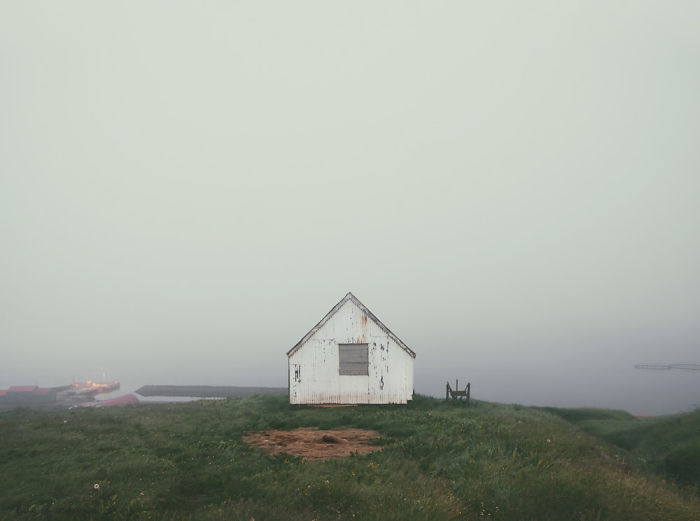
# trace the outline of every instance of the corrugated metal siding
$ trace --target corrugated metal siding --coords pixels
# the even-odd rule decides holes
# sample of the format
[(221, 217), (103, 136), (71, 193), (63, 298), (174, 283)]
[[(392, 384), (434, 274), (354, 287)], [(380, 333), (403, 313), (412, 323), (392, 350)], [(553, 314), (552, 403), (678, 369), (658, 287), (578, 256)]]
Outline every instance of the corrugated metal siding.
[[(298, 404), (308, 403), (312, 404), (333, 403), (341, 404), (360, 403), (405, 403), (412, 398), (413, 386), (413, 358), (394, 341), (361, 310), (349, 300), (297, 351), (289, 359), (290, 403)], [(361, 375), (340, 375), (340, 363), (339, 344), (367, 344), (367, 372)]]

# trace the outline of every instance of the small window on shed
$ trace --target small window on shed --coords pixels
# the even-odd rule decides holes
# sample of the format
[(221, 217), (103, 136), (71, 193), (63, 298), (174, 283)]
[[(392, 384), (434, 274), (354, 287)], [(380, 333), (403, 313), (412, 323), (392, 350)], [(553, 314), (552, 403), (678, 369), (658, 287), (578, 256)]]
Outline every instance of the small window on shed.
[(362, 344), (339, 344), (339, 375), (368, 375), (368, 343)]

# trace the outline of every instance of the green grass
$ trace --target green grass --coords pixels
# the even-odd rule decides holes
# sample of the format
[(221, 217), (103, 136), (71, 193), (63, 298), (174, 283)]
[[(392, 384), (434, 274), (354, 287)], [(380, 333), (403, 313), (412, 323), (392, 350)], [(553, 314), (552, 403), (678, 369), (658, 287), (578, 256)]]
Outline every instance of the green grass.
[(559, 409), (549, 408), (548, 411), (577, 425), (583, 430), (630, 452), (631, 456), (638, 458), (646, 467), (655, 472), (664, 475), (667, 479), (700, 489), (700, 410), (685, 414), (647, 418), (637, 418), (625, 412), (593, 409)]
[[(571, 418), (542, 409), (477, 402), (469, 408), (419, 396), (410, 406), (321, 409), (291, 407), (283, 395), (253, 398), (102, 409), (79, 409), (58, 412), (16, 411), (0, 414), (0, 519), (83, 520), (251, 520), (349, 520), (353, 519), (386, 520), (500, 519), (505, 520), (700, 520), (700, 500), (691, 488), (671, 484), (630, 458), (630, 453), (583, 431), (582, 422), (606, 420)], [(290, 456), (271, 456), (249, 447), (240, 439), (246, 432), (269, 428), (288, 429), (305, 426), (370, 428), (393, 440), (381, 452), (337, 460), (309, 462)]]

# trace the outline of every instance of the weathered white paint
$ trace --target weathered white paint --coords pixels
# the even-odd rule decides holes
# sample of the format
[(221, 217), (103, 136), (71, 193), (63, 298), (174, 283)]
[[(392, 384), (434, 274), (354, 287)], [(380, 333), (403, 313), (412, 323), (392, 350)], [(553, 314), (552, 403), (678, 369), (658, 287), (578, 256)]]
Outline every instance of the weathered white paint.
[[(372, 404), (405, 403), (413, 397), (413, 367), (415, 354), (392, 333), (363, 305), (350, 292), (344, 299), (296, 346), (288, 353), (289, 371), (289, 395), (291, 404)], [(368, 343), (369, 375), (339, 375), (339, 343)]]

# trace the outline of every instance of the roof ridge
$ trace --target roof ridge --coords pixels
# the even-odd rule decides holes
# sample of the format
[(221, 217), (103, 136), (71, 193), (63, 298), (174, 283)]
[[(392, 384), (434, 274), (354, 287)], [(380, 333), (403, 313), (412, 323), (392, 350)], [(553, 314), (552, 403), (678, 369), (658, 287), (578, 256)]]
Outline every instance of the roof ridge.
[(349, 299), (365, 313), (406, 352), (415, 359), (416, 354), (369, 310), (353, 293), (349, 291), (314, 327), (309, 330), (295, 346), (287, 352), (288, 358), (293, 354), (321, 328)]

